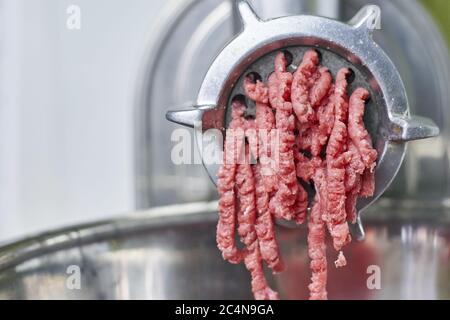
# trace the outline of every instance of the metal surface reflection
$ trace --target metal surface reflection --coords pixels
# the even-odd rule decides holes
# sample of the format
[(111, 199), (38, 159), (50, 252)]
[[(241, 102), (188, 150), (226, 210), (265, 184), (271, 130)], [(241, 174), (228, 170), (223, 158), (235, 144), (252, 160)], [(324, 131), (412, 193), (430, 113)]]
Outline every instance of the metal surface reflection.
[[(215, 245), (216, 203), (201, 203), (188, 205), (157, 208), (121, 219), (63, 230), (12, 244), (0, 249), (0, 298), (5, 299), (247, 299), (252, 299), (248, 273), (242, 265), (231, 265), (223, 261)], [(422, 219), (405, 225), (397, 212), (383, 210), (392, 219), (369, 219), (373, 215), (368, 213), (367, 236), (366, 241), (351, 244), (346, 251), (349, 266), (338, 270), (330, 266), (329, 277), (329, 298), (337, 299), (450, 299), (450, 235), (446, 222), (428, 222)], [(293, 230), (282, 228), (278, 233), (288, 270), (281, 275), (268, 277), (283, 299), (306, 299), (308, 295), (307, 287), (309, 275), (305, 228)], [(70, 265), (79, 266), (81, 271), (81, 290), (69, 289), (67, 269)], [(367, 284), (369, 266), (378, 266), (381, 273), (381, 290), (369, 290)], [(329, 249), (329, 262), (334, 260), (336, 253)], [(440, 212), (439, 216), (446, 217)]]

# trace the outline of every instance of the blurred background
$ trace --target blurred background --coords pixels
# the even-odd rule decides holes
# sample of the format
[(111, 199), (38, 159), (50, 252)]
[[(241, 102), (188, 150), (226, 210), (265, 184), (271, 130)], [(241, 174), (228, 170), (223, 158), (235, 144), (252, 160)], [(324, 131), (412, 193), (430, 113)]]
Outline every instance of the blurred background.
[[(176, 166), (170, 161), (172, 125), (165, 120), (165, 111), (194, 103), (204, 74), (219, 51), (241, 28), (234, 0), (0, 0), (0, 244), (31, 236), (28, 240), (0, 247), (0, 298), (160, 298), (251, 298), (248, 274), (243, 266), (234, 266), (224, 263), (215, 245), (216, 203), (217, 193), (201, 165)], [(382, 29), (373, 36), (393, 60), (405, 83), (412, 113), (433, 119), (441, 129), (440, 137), (410, 144), (402, 170), (388, 192), (364, 214), (367, 236), (364, 243), (353, 243), (345, 250), (350, 266), (342, 271), (330, 270), (329, 298), (418, 299), (450, 299), (450, 162), (450, 62), (448, 54), (450, 39), (450, 0), (249, 0), (261, 18), (270, 18), (295, 14), (314, 14), (347, 21), (365, 4), (378, 4), (382, 10)], [(279, 237), (289, 271), (278, 277), (269, 279), (284, 298), (307, 299), (308, 266), (305, 227), (298, 230), (279, 228)], [(366, 285), (368, 265), (379, 265), (383, 271), (383, 290), (371, 291)], [(67, 288), (67, 266), (80, 266), (83, 290)], [(33, 237), (37, 233), (60, 228), (67, 228)], [(93, 225), (71, 227), (85, 221)], [(125, 218), (96, 222), (120, 216)]]
[[(0, 242), (53, 228), (100, 219), (153, 206), (215, 199), (216, 193), (201, 166), (174, 166), (170, 161), (170, 135), (174, 127), (164, 120), (165, 110), (194, 100), (202, 78), (213, 58), (240, 28), (232, 1), (206, 0), (35, 0), (0, 0)], [(377, 40), (391, 56), (401, 73), (406, 84), (413, 112), (434, 119), (444, 131), (441, 138), (415, 144), (411, 148), (403, 170), (387, 197), (412, 202), (423, 206), (448, 204), (448, 145), (446, 140), (449, 100), (449, 62), (444, 39), (450, 41), (450, 2), (446, 0), (376, 0), (369, 2), (381, 5), (383, 31), (376, 33)], [(358, 0), (276, 1), (253, 0), (256, 11), (265, 18), (298, 13), (312, 13), (347, 20), (367, 1)], [(75, 16), (80, 25), (72, 23)]]

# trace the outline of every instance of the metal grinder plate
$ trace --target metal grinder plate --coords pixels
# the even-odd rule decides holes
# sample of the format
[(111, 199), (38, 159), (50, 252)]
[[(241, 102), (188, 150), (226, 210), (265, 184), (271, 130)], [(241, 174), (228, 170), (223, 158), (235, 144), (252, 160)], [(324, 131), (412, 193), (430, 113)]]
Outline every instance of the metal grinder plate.
[[(211, 129), (225, 130), (229, 120), (230, 104), (234, 96), (242, 93), (242, 80), (249, 72), (257, 72), (265, 81), (272, 71), (275, 53), (285, 49), (293, 55), (293, 62), (290, 71), (294, 71), (306, 50), (312, 47), (322, 54), (322, 65), (328, 67), (334, 76), (341, 67), (348, 67), (354, 71), (355, 79), (349, 88), (364, 87), (370, 91), (371, 97), (366, 109), (365, 124), (371, 135), (379, 155), (375, 174), (376, 184), (375, 194), (372, 198), (360, 199), (357, 206), (360, 212), (380, 197), (392, 182), (399, 170), (406, 152), (406, 142), (437, 136), (440, 131), (431, 119), (419, 117), (412, 117), (409, 112), (409, 106), (404, 85), (396, 68), (384, 51), (373, 41), (372, 34), (379, 25), (380, 11), (379, 7), (371, 5), (364, 7), (347, 23), (316, 16), (288, 16), (265, 21), (261, 21), (246, 1), (240, 1), (238, 6), (244, 29), (218, 55), (209, 69), (200, 88), (196, 103), (191, 110), (170, 111), (166, 114), (167, 120), (191, 127), (196, 127), (195, 134), (197, 142), (202, 142), (202, 132)], [(215, 184), (220, 163), (204, 162), (204, 167)], [(217, 151), (223, 151), (223, 144), (217, 142)], [(247, 101), (251, 111), (252, 102)]]

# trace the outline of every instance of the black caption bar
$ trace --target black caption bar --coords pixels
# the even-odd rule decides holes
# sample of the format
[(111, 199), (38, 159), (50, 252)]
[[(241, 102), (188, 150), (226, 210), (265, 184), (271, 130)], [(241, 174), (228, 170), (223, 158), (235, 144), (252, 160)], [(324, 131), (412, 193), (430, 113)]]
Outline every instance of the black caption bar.
[(375, 316), (384, 319), (391, 309), (401, 311), (403, 318), (409, 314), (417, 316), (420, 311), (432, 310), (436, 313), (441, 308), (448, 311), (450, 305), (449, 301), (438, 302), (434, 301), (310, 301), (272, 301), (268, 302), (250, 301), (0, 301), (0, 308), (5, 313), (9, 307), (16, 318), (22, 313), (32, 312), (38, 315), (43, 315), (47, 318), (53, 317), (64, 320), (67, 316), (74, 318), (85, 319), (88, 314), (90, 319), (98, 310), (98, 318), (102, 319), (109, 314), (113, 315), (117, 318), (126, 320), (133, 319), (137, 317), (146, 319), (181, 319), (265, 319), (303, 319), (310, 314), (319, 319), (330, 314), (334, 319), (338, 315), (351, 319), (357, 314), (365, 317), (366, 315)]

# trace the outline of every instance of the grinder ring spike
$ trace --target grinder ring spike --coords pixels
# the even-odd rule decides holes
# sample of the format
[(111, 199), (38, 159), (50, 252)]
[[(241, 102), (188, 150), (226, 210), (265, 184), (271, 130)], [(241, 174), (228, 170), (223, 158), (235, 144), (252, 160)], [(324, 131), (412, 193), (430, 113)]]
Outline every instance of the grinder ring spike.
[[(238, 7), (244, 29), (219, 53), (210, 67), (201, 85), (196, 102), (190, 110), (174, 111), (167, 112), (166, 117), (170, 121), (194, 128), (196, 123), (201, 123), (201, 128), (195, 131), (196, 142), (201, 142), (203, 130), (213, 129), (225, 130), (230, 118), (231, 102), (234, 97), (243, 93), (242, 88), (243, 77), (252, 72), (256, 72), (265, 80), (272, 71), (275, 54), (281, 50), (288, 50), (293, 56), (292, 69), (301, 58), (305, 51), (312, 47), (321, 53), (323, 63), (334, 75), (342, 67), (351, 68), (355, 74), (355, 79), (349, 88), (364, 87), (370, 91), (371, 98), (367, 105), (364, 121), (378, 152), (377, 166), (375, 174), (376, 188), (374, 197), (358, 200), (357, 208), (359, 214), (382, 195), (396, 176), (405, 157), (407, 142), (438, 136), (439, 130), (432, 120), (410, 115), (405, 88), (398, 72), (393, 63), (383, 50), (373, 41), (372, 34), (380, 19), (380, 7), (372, 5), (365, 6), (347, 23), (322, 17), (302, 15), (285, 17), (262, 21), (246, 1), (239, 1)], [(212, 164), (204, 162), (204, 167), (215, 184), (217, 180), (217, 173), (220, 165), (216, 163)], [(359, 218), (358, 223), (352, 230), (355, 238), (362, 239), (365, 235)], [(223, 145), (218, 142), (215, 147), (219, 151), (223, 151)], [(250, 109), (255, 106), (247, 99), (247, 105)]]

